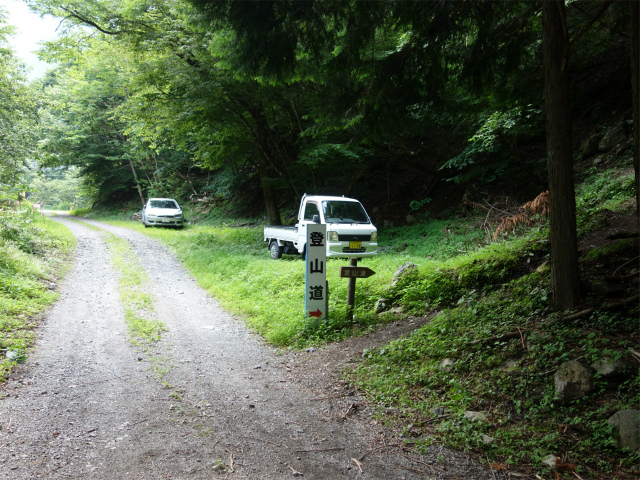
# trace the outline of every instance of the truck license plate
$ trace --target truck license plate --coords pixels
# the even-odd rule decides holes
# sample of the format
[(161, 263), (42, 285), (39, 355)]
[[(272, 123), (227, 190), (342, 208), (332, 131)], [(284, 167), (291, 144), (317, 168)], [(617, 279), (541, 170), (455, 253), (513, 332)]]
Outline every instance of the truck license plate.
[(352, 249), (360, 249), (361, 247), (361, 242), (359, 241), (350, 241), (349, 244), (349, 248)]

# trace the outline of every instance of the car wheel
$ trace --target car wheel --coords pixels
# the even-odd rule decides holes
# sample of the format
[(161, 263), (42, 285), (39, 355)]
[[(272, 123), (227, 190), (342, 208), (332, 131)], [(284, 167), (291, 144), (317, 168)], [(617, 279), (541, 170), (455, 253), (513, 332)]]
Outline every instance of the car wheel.
[(303, 248), (303, 250), (301, 254), (301, 256), (302, 260), (306, 260), (306, 244)]
[(270, 250), (271, 258), (275, 260), (281, 258), (282, 256), (283, 251), (283, 247), (279, 246), (277, 242), (278, 241), (272, 241), (270, 245)]

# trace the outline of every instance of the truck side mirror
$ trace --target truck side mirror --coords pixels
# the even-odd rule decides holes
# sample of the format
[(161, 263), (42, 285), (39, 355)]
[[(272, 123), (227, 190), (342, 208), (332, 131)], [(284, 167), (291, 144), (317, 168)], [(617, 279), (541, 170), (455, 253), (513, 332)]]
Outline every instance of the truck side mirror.
[(316, 214), (312, 216), (312, 222), (316, 224), (320, 224), (320, 218), (319, 214)]

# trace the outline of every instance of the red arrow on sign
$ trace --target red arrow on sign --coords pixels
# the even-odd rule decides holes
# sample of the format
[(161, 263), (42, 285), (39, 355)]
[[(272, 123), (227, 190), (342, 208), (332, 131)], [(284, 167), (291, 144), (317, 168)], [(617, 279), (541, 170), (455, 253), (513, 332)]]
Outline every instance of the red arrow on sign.
[(318, 317), (318, 318), (322, 316), (322, 312), (318, 309), (314, 312), (309, 312), (309, 316), (314, 317)]

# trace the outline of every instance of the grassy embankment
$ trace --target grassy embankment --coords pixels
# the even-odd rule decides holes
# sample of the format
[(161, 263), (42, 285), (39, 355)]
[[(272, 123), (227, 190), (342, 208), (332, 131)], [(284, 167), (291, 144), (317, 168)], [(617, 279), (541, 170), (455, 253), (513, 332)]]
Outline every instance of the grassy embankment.
[[(381, 254), (362, 263), (377, 272), (374, 277), (358, 281), (355, 324), (348, 323), (345, 316), (346, 280), (337, 277), (342, 260), (328, 261), (328, 277), (331, 293), (329, 322), (317, 329), (307, 326), (303, 317), (304, 261), (289, 255), (276, 262), (270, 259), (259, 228), (189, 227), (182, 231), (150, 229), (145, 232), (172, 247), (198, 281), (228, 309), (245, 317), (249, 325), (275, 345), (298, 347), (321, 344), (368, 331), (381, 322), (398, 319), (397, 314), (373, 312), (375, 301), (383, 296), (391, 306), (404, 308), (404, 315), (434, 315), (433, 320), (410, 336), (365, 353), (362, 363), (348, 376), (380, 410), (380, 419), (399, 428), (408, 441), (420, 449), (436, 443), (478, 452), (497, 469), (526, 468), (545, 475), (541, 460), (551, 454), (559, 456), (573, 472), (590, 478), (627, 477), (631, 466), (639, 462), (637, 453), (616, 449), (606, 420), (619, 409), (636, 408), (640, 403), (637, 366), (630, 362), (626, 375), (613, 381), (596, 377), (595, 387), (589, 395), (566, 405), (554, 401), (553, 372), (564, 360), (577, 358), (588, 364), (606, 356), (630, 360), (629, 351), (639, 351), (637, 302), (615, 310), (597, 309), (607, 300), (590, 293), (583, 308), (595, 306), (593, 313), (573, 321), (564, 321), (565, 315), (549, 311), (550, 282), (548, 269), (541, 266), (548, 257), (548, 233), (544, 224), (507, 240), (487, 243), (478, 217), (459, 220), (431, 221), (410, 227), (389, 229), (380, 233)], [(633, 178), (609, 172), (592, 177), (580, 187), (578, 197), (579, 232), (581, 237), (601, 228), (603, 215), (632, 210)], [(592, 275), (631, 272), (617, 299), (637, 294), (638, 284), (633, 282), (638, 244), (638, 237), (616, 240), (582, 253), (581, 268)], [(419, 267), (395, 286), (390, 285), (396, 267), (410, 261)], [(482, 411), (487, 419), (478, 423), (464, 418), (465, 411)], [(445, 357), (455, 362), (451, 369), (437, 368)], [(121, 222), (128, 227), (144, 230), (139, 223)], [(517, 331), (515, 338), (503, 337)]]
[(75, 246), (75, 239), (71, 232), (60, 224), (46, 218), (38, 213), (31, 214), (30, 210), (23, 212), (0, 212), (0, 381), (4, 381), (11, 369), (16, 363), (23, 362), (35, 338), (40, 314), (54, 302), (58, 296), (55, 290), (57, 281), (66, 271), (68, 254)]

